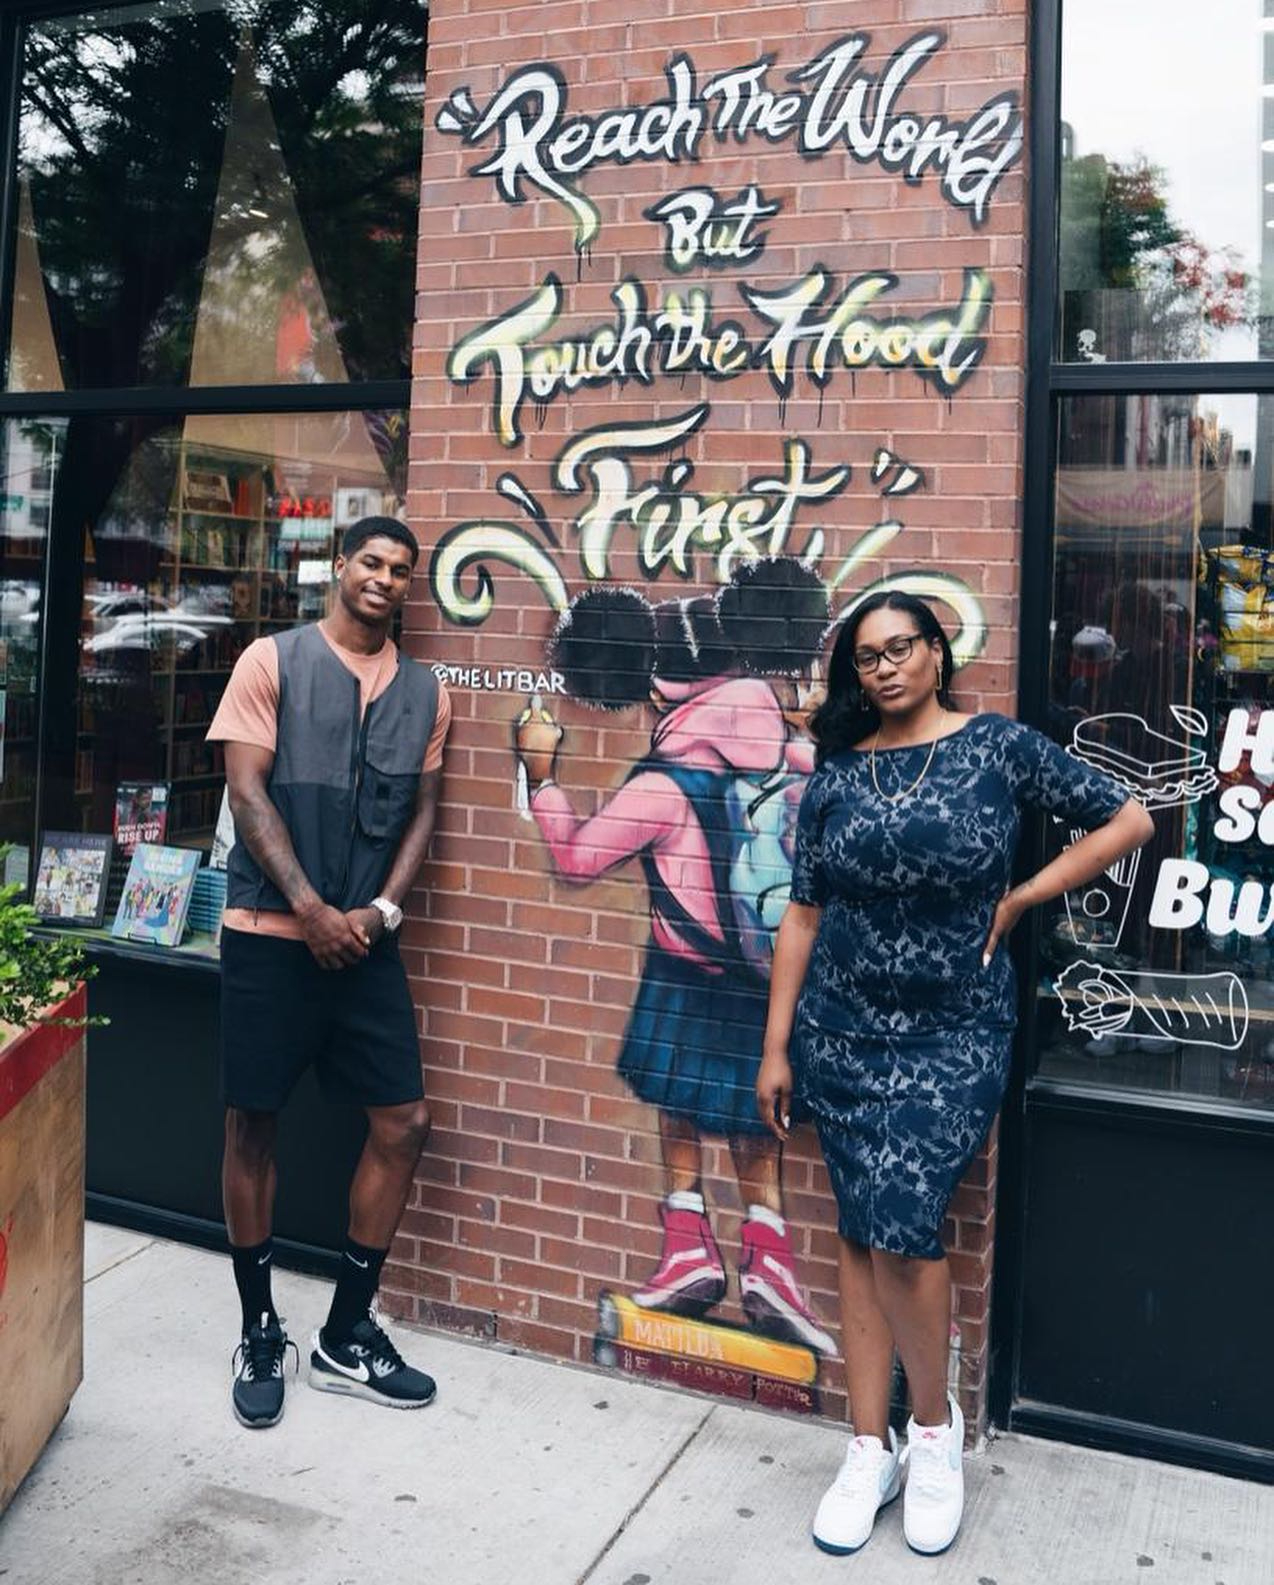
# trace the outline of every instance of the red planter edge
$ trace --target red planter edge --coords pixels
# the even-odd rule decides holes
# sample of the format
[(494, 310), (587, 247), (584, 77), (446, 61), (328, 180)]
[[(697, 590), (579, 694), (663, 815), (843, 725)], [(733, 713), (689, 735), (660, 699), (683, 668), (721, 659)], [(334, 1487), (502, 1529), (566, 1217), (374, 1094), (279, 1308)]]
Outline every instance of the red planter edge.
[(82, 981), (51, 1012), (52, 1018), (71, 1019), (73, 1023), (39, 1023), (22, 1032), (0, 1051), (0, 1120), (8, 1115), (34, 1087), (83, 1037), (87, 1005), (86, 987)]

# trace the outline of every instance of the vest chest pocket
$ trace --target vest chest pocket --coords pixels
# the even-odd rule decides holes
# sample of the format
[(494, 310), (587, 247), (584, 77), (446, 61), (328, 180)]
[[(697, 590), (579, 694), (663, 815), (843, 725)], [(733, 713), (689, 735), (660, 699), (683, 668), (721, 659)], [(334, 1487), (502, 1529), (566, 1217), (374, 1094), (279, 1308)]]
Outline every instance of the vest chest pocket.
[(396, 839), (409, 823), (415, 808), (420, 779), (419, 763), (409, 772), (379, 767), (369, 762), (365, 766), (358, 801), (358, 823), (365, 836), (378, 841)]
[(400, 677), (387, 694), (370, 708), (364, 754), (364, 768), (358, 796), (358, 824), (364, 836), (379, 843), (396, 842), (414, 814), (433, 713), (423, 708), (410, 693), (404, 694), (407, 679)]

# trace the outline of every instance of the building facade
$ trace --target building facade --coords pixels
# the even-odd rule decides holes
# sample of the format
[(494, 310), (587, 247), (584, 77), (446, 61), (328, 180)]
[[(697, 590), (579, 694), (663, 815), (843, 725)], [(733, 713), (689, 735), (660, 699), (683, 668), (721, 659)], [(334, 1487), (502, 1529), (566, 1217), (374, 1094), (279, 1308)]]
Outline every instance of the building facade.
[[(1022, 715), (1146, 801), (1158, 831), (1148, 849), (1019, 931), (1020, 1041), (1006, 1112), (953, 1200), (947, 1233), (956, 1292), (952, 1378), (972, 1428), (991, 1422), (1268, 1477), (1274, 1455), (1260, 1405), (1273, 1092), (1266, 797), (1274, 772), (1270, 391), (1264, 259), (1274, 168), (1264, 5), (1222, 0), (1206, 42), (1183, 6), (1051, 0), (432, 1), (374, 8), (273, 4), (3, 12), (16, 96), (6, 157), (4, 631), (7, 658), (3, 824), (14, 879), (111, 824), (124, 787), (154, 788), (168, 844), (211, 851), (223, 776), (201, 730), (245, 641), (323, 612), (333, 535), (370, 509), (405, 515), (424, 552), (401, 642), (445, 678), (455, 710), (436, 848), (403, 930), (435, 1128), (381, 1291), (400, 1317), (792, 1412), (840, 1414), (833, 1200), (811, 1135), (778, 1153), (743, 1115), (709, 1129), (677, 1098), (757, 1060), (770, 948), (790, 869), (791, 818), (813, 755), (803, 722), (839, 621), (869, 591), (900, 587), (931, 600), (954, 642), (960, 706)], [(216, 1241), (215, 944), (197, 928), (167, 947), (120, 933), (104, 886), (93, 997), (114, 1021), (92, 1035), (89, 1181), (97, 1213)], [(285, 1134), (279, 1224), (293, 1258), (320, 1267), (342, 1231), (338, 1164), (358, 1150), (358, 1127), (303, 1091)], [(701, 1188), (725, 1283), (691, 1318), (650, 1305), (666, 1194)], [(702, 1036), (667, 1061), (663, 1110), (622, 1077), (673, 1015)], [(758, 1301), (748, 1274), (776, 1261), (785, 1308)], [(1053, 828), (1027, 831), (1024, 865), (1073, 840)], [(715, 984), (706, 940), (728, 944), (730, 998)], [(527, 765), (543, 743), (558, 743), (547, 786)]]

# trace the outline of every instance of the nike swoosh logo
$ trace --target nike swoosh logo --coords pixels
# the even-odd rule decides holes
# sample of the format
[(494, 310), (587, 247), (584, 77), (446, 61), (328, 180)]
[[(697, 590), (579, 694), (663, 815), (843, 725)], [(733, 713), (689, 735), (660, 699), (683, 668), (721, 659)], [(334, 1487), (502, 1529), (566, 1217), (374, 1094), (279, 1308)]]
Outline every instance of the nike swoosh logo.
[(357, 1266), (363, 1269), (369, 1269), (369, 1260), (359, 1260), (346, 1250), (346, 1257)]
[(268, 1254), (258, 1258), (257, 1265), (261, 1266), (269, 1263), (272, 1257)]
[(371, 1380), (369, 1368), (365, 1362), (359, 1362), (357, 1366), (346, 1366), (333, 1359), (324, 1352), (322, 1357), (327, 1365), (332, 1369), (353, 1380), (366, 1383)]

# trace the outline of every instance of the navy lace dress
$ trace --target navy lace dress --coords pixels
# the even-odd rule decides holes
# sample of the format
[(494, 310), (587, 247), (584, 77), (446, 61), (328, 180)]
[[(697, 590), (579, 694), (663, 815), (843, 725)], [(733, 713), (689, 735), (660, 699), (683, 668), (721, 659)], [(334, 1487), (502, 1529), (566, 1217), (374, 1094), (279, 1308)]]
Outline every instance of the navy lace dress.
[[(1032, 806), (1062, 817), (1068, 826), (1091, 828), (1108, 821), (1128, 797), (1111, 779), (1091, 770), (1041, 734), (1002, 716), (987, 713), (939, 742), (926, 778), (910, 796), (891, 804), (874, 791), (867, 753), (850, 750), (830, 759), (811, 776), (800, 809), (791, 899), (823, 909), (819, 929), (798, 1007), (791, 1047), (797, 1115), (809, 1116), (817, 1128), (838, 1205), (839, 1233), (855, 1243), (905, 1255), (938, 1258), (943, 1252), (939, 1236), (949, 1199), (998, 1112), (1007, 1078), (1016, 1013), (1016, 986), (1011, 960), (1003, 944), (986, 970), (980, 962), (996, 904), (1008, 886), (1022, 808)], [(900, 792), (920, 774), (929, 745), (878, 752), (877, 775), (883, 793)]]

